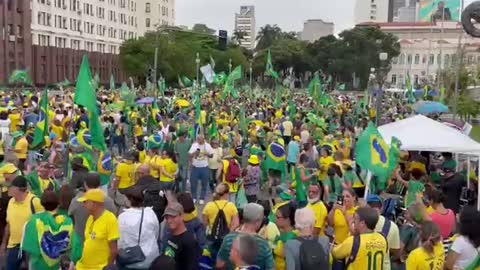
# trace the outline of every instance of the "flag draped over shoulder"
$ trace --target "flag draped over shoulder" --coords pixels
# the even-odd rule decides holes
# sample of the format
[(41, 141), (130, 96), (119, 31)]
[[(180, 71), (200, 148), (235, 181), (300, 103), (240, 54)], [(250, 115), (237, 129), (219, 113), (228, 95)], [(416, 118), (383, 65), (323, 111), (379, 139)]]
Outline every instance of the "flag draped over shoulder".
[(92, 79), (88, 57), (84, 55), (80, 69), (77, 79), (76, 89), (75, 93), (74, 102), (75, 104), (80, 105), (84, 107), (88, 110), (89, 114), (89, 119), (91, 139), (91, 145), (96, 148), (102, 151), (106, 151), (106, 146), (104, 138), (103, 129), (100, 122), (99, 117), (99, 110), (97, 104), (96, 94), (93, 88), (91, 83)]
[(266, 74), (270, 76), (276, 80), (279, 78), (279, 74), (274, 70), (272, 61), (271, 54), (270, 50), (268, 50), (266, 64)]
[(307, 191), (308, 187), (305, 186), (301, 179), (300, 173), (300, 169), (296, 168), (294, 168), (295, 172), (294, 171), (295, 178), (295, 182), (296, 198), (298, 202), (306, 202), (308, 201), (307, 196)]
[(37, 150), (45, 145), (46, 142), (45, 137), (49, 135), (49, 116), (48, 91), (49, 90), (45, 89), (42, 98), (40, 105), (40, 109), (37, 124), (35, 128), (33, 141), (30, 147), (33, 150)]
[(32, 216), (30, 220), (25, 227), (24, 236), (21, 249), (28, 253), (32, 265), (32, 269), (55, 270), (60, 269), (60, 261), (62, 256), (70, 252), (72, 261), (76, 262), (80, 259), (82, 252), (82, 245), (74, 230), (72, 219), (67, 216), (62, 215), (54, 216), (49, 212), (43, 212)]
[[(37, 171), (33, 171), (33, 172), (25, 176), (26, 179), (30, 190), (33, 194), (39, 198), (41, 198), (43, 194), (43, 184), (39, 176)], [(49, 185), (51, 185), (53, 189), (53, 191), (57, 192), (60, 190), (60, 186), (58, 184), (55, 180), (51, 180)]]
[(266, 152), (265, 168), (267, 171), (270, 170), (275, 170), (279, 171), (283, 174), (287, 173), (286, 172), (286, 154), (284, 144), (282, 141), (278, 140), (273, 142), (267, 147)]
[(373, 175), (377, 176), (384, 187), (398, 164), (400, 155), (400, 141), (396, 138), (392, 136), (391, 146), (390, 148), (383, 139), (381, 135), (372, 122), (370, 122), (367, 129), (358, 137), (356, 152), (356, 163), (363, 169), (371, 171)]

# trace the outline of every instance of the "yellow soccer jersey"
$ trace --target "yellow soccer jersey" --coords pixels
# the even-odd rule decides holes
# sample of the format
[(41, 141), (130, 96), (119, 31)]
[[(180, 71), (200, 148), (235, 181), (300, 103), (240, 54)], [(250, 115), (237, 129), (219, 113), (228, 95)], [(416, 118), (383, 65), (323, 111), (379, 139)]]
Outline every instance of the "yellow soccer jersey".
[[(376, 232), (361, 234), (359, 237), (359, 244), (358, 251), (355, 257), (348, 266), (347, 270), (354, 270), (361, 269), (368, 270), (383, 269), (384, 258), (389, 255), (387, 241), (384, 236)], [(336, 259), (350, 259), (354, 242), (354, 236), (349, 236), (343, 243), (334, 247), (331, 255)]]
[(433, 250), (433, 254), (428, 253), (423, 247), (417, 248), (410, 253), (407, 259), (406, 264), (406, 270), (441, 270), (444, 268), (445, 254), (444, 248), (442, 242), (440, 242), (435, 245)]

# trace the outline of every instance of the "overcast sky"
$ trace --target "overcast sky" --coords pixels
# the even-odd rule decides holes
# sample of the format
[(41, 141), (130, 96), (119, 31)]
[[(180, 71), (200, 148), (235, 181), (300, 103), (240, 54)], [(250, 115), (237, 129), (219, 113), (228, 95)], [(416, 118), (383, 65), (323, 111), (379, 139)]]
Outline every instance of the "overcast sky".
[(353, 11), (355, 0), (176, 0), (176, 25), (186, 25), (190, 27), (197, 23), (205, 23), (209, 28), (229, 30), (229, 35), (233, 31), (235, 14), (238, 13), (241, 5), (255, 5), (256, 24), (257, 30), (262, 26), (269, 24), (277, 24), (285, 31), (302, 31), (304, 22), (308, 19), (322, 19), (326, 21), (335, 23), (335, 32), (339, 32), (344, 29), (349, 28), (353, 26)]
[[(234, 27), (234, 17), (236, 12), (239, 12), (240, 5), (254, 5), (256, 14), (256, 23), (257, 31), (262, 26), (269, 24), (277, 24), (285, 31), (302, 31), (304, 22), (308, 19), (322, 19), (335, 24), (335, 34), (354, 26), (354, 20), (353, 16), (354, 12), (355, 0), (176, 0), (176, 24), (181, 25), (192, 26), (196, 23), (203, 23), (211, 28), (228, 30), (230, 35)], [(465, 0), (465, 6), (474, 1), (475, 0)]]

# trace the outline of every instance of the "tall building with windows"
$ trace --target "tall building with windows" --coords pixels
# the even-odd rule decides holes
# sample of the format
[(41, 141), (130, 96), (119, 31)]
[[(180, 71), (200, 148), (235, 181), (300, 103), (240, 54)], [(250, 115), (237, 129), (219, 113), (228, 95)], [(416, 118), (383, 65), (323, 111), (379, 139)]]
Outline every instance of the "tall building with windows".
[[(415, 16), (416, 0), (356, 0), (355, 13), (355, 23), (372, 22), (390, 22), (403, 21), (407, 20), (412, 19), (412, 20), (408, 22), (414, 22), (416, 18), (411, 16)], [(412, 14), (412, 9), (414, 10)]]
[(310, 19), (310, 20), (305, 21), (303, 30), (300, 35), (301, 40), (307, 41), (309, 42), (313, 42), (317, 40), (322, 37), (328, 36), (329, 35), (333, 35), (334, 31), (334, 24), (331, 22), (326, 22), (321, 19)]
[(255, 6), (240, 6), (240, 12), (235, 14), (235, 31), (244, 33), (243, 39), (240, 40), (240, 45), (248, 49), (254, 49), (255, 45), (256, 35), (255, 10)]
[(0, 84), (4, 84), (13, 70), (29, 68), (34, 81), (39, 85), (59, 82), (65, 79), (74, 80), (81, 62), (82, 56), (86, 51), (89, 55), (92, 69), (100, 74), (102, 81), (107, 82), (111, 74), (118, 75), (116, 80), (123, 80), (118, 57), (121, 44), (126, 40), (139, 37), (161, 25), (174, 25), (175, 19), (175, 0), (0, 0)]

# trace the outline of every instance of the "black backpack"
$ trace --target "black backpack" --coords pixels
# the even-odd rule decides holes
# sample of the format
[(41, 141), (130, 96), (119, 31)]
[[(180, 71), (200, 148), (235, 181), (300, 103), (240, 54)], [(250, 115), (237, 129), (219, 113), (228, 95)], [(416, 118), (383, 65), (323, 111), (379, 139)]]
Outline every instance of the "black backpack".
[(301, 238), (297, 238), (301, 243), (299, 252), (300, 268), (302, 270), (310, 270), (329, 269), (330, 267), (329, 258), (329, 254), (325, 250), (323, 246), (318, 242), (318, 236), (310, 239)]
[(163, 220), (163, 215), (167, 205), (167, 200), (164, 192), (160, 187), (160, 183), (150, 184), (143, 192), (144, 196), (144, 201), (143, 203), (145, 207), (152, 207), (153, 210), (156, 215), (159, 222), (160, 224)]
[(216, 216), (209, 234), (208, 239), (212, 241), (223, 241), (223, 239), (230, 231), (225, 214), (223, 210), (226, 206), (228, 202), (224, 205), (224, 207), (220, 209), (215, 201), (213, 201), (219, 210)]

